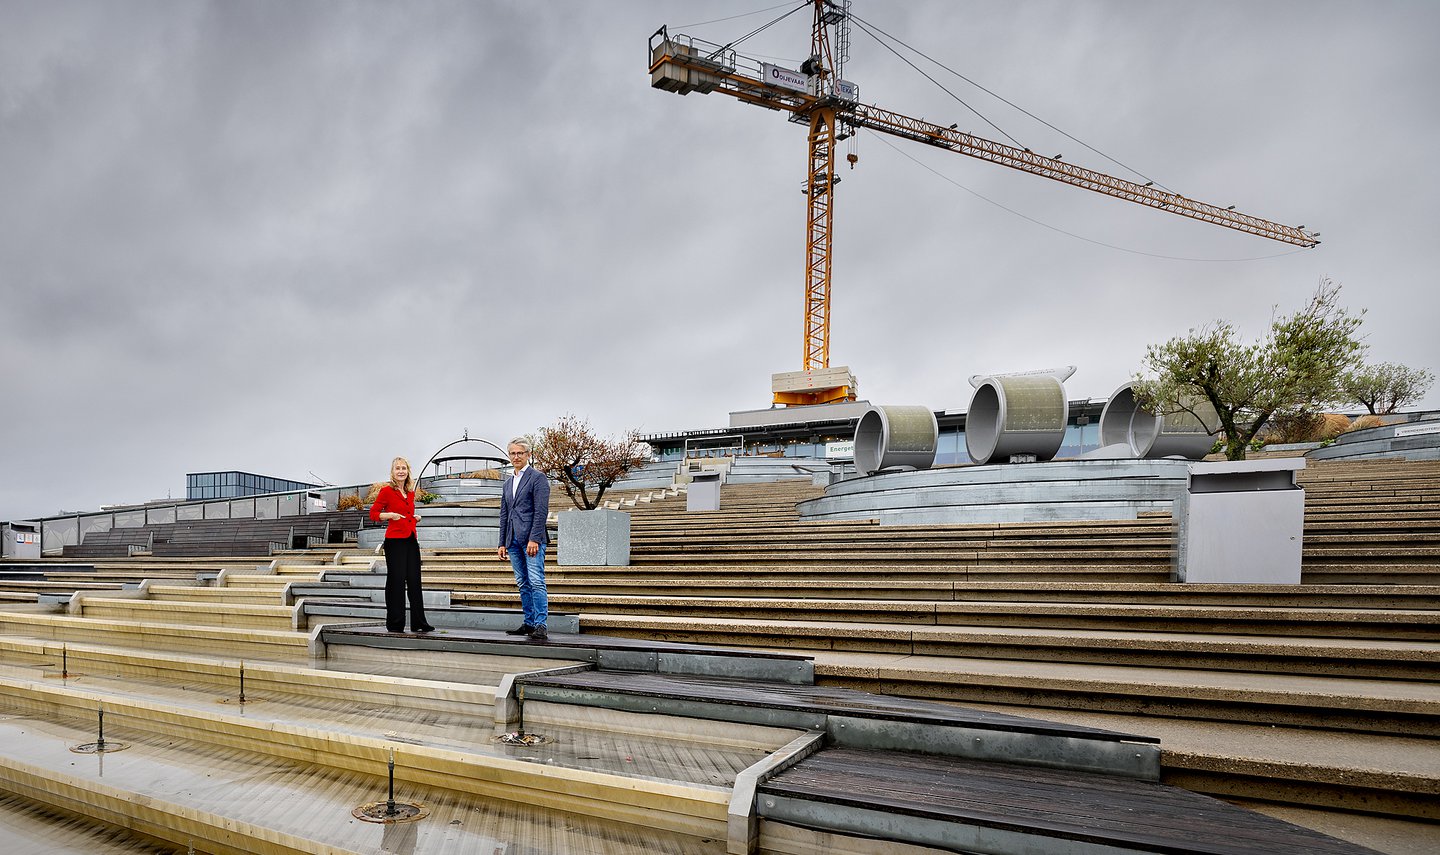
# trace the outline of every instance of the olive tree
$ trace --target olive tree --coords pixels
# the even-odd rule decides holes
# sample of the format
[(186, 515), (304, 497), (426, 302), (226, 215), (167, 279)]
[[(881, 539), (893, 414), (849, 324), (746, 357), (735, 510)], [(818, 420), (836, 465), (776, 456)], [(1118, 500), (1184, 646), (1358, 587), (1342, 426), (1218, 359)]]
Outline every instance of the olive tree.
[(1365, 348), (1356, 335), (1365, 313), (1351, 314), (1338, 304), (1340, 285), (1324, 277), (1306, 306), (1292, 315), (1274, 318), (1264, 340), (1248, 344), (1241, 342), (1233, 324), (1218, 320), (1160, 345), (1149, 346), (1143, 364), (1145, 369), (1133, 379), (1137, 404), (1155, 414), (1186, 412), (1196, 415), (1196, 402), (1208, 402), (1215, 412), (1201, 421), (1217, 421), (1227, 459), (1244, 460), (1248, 444), (1271, 417), (1315, 413), (1344, 399), (1339, 380), (1356, 366)]
[(558, 482), (577, 509), (590, 510), (598, 507), (605, 491), (632, 470), (648, 462), (651, 453), (650, 446), (638, 440), (638, 433), (632, 430), (620, 437), (611, 439), (597, 436), (586, 421), (570, 414), (557, 419), (555, 424), (541, 429), (532, 446), (531, 463), (539, 472)]
[(1361, 404), (1373, 415), (1390, 414), (1421, 399), (1429, 390), (1434, 381), (1434, 373), (1425, 369), (1414, 369), (1401, 365), (1389, 363), (1380, 363), (1375, 365), (1363, 366), (1346, 373), (1341, 379), (1341, 388), (1348, 402)]

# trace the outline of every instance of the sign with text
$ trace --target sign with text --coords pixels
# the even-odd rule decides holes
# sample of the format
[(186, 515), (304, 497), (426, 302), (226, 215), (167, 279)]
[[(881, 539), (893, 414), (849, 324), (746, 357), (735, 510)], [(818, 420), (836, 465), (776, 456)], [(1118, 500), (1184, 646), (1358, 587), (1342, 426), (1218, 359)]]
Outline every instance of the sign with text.
[(1399, 437), (1440, 433), (1440, 423), (1431, 423), (1429, 424), (1420, 424), (1409, 426), (1397, 427), (1394, 432), (1394, 437)]
[(808, 76), (796, 71), (766, 63), (762, 63), (762, 77), (768, 83), (797, 91), (808, 91)]
[(855, 444), (853, 440), (848, 441), (834, 441), (825, 443), (825, 459), (831, 459), (841, 458), (846, 459), (853, 459)]

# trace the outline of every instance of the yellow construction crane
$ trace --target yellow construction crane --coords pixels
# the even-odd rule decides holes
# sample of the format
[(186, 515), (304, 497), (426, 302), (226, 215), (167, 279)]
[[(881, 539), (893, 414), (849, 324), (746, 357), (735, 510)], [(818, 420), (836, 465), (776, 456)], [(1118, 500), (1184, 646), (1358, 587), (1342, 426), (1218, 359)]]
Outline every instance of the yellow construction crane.
[(758, 106), (790, 112), (790, 121), (808, 125), (808, 169), (805, 192), (808, 197), (806, 287), (802, 370), (772, 375), (772, 390), (775, 404), (800, 405), (856, 400), (856, 379), (847, 367), (829, 367), (829, 350), (832, 259), (836, 144), (862, 128), (894, 135), (1175, 214), (1302, 247), (1311, 247), (1319, 243), (1314, 233), (1181, 196), (1148, 183), (1141, 184), (960, 131), (954, 123), (947, 127), (858, 102), (858, 88), (843, 78), (843, 65), (848, 52), (849, 0), (814, 0), (810, 57), (796, 71), (745, 57), (728, 45), (716, 45), (660, 29), (650, 39), (651, 86), (680, 94), (722, 92)]

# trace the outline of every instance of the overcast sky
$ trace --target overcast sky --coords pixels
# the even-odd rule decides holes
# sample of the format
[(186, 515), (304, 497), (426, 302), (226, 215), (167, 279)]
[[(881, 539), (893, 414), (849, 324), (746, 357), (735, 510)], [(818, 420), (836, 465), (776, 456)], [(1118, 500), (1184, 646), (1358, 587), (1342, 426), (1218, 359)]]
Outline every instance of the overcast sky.
[[(720, 94), (680, 96), (649, 88), (647, 38), (659, 27), (727, 43), (790, 9), (761, 0), (606, 2), (261, 2), (0, 0), (0, 358), (6, 389), (0, 417), (0, 520), (184, 495), (186, 472), (234, 469), (344, 485), (381, 479), (397, 453), (417, 463), (464, 431), (500, 442), (574, 412), (605, 433), (724, 427), (730, 411), (768, 406), (771, 373), (800, 369), (805, 233), (805, 131), (784, 117)], [(1321, 232), (1322, 246), (1306, 251), (1140, 207), (903, 140), (860, 134), (836, 197), (831, 365), (850, 365), (870, 402), (966, 409), (971, 375), (1077, 364), (1068, 397), (1103, 399), (1140, 367), (1145, 347), (1222, 317), (1259, 338), (1274, 312), (1298, 309), (1325, 274), (1343, 283), (1344, 304), (1365, 310), (1370, 359), (1440, 370), (1436, 149), (1440, 141), (1440, 4), (1429, 0), (1234, 2), (854, 0), (854, 14), (1128, 167), (1183, 195)], [(865, 102), (1001, 140), (991, 123), (1033, 150), (1129, 178), (1134, 174), (914, 56), (958, 101), (856, 28), (846, 71)], [(795, 68), (809, 50), (809, 12), (801, 12), (740, 45), (741, 52)]]

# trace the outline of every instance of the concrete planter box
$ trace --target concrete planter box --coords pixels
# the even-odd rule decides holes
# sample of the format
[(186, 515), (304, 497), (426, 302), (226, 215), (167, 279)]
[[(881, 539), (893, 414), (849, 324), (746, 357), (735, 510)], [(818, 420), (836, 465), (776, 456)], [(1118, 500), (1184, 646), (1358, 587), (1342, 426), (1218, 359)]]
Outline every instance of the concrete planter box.
[[(495, 507), (451, 507), (419, 506), (416, 511), (422, 516), (416, 532), (419, 546), (423, 549), (450, 548), (493, 549), (499, 544), (499, 510)], [(360, 531), (357, 536), (358, 545), (365, 549), (373, 549), (383, 543), (385, 526), (373, 525)]]
[(605, 509), (564, 511), (557, 514), (559, 547), (557, 564), (563, 566), (628, 566), (630, 553), (630, 514), (621, 511)]

